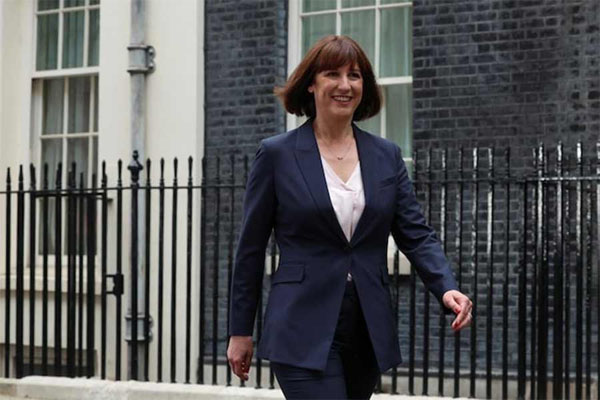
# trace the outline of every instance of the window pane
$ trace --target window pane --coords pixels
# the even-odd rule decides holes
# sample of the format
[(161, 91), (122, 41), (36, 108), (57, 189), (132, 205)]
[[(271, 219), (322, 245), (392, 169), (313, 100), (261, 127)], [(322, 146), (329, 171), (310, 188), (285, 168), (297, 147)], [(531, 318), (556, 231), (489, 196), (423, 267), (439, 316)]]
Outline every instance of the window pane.
[[(62, 139), (58, 138), (58, 139), (41, 139), (42, 166), (41, 175), (43, 172), (44, 164), (48, 163), (48, 188), (53, 189), (55, 188), (58, 163), (62, 161)], [(43, 174), (41, 183), (40, 181), (40, 187), (43, 183)]]
[(90, 83), (91, 77), (84, 76), (84, 77), (69, 78), (69, 97), (68, 120), (68, 133), (85, 132), (89, 132), (90, 97)]
[[(88, 162), (89, 158), (88, 154), (89, 138), (69, 138), (67, 141), (67, 170), (70, 177), (74, 172), (75, 184), (78, 189), (83, 183), (83, 187), (90, 187), (90, 178), (88, 175), (89, 167)], [(88, 205), (85, 197), (83, 203), (80, 202), (76, 205), (77, 211), (76, 237), (78, 242), (75, 244), (76, 254), (78, 249), (82, 248), (83, 252), (87, 252), (87, 209)], [(65, 231), (64, 241), (65, 244), (64, 253), (68, 255), (67, 236)], [(80, 219), (83, 223), (83, 231), (80, 231)], [(69, 217), (65, 209), (65, 217)], [(67, 231), (68, 224), (65, 225)], [(83, 209), (79, 208), (82, 205)]]
[[(48, 188), (53, 190), (56, 186), (56, 180), (58, 164), (62, 159), (62, 139), (43, 139), (41, 142), (42, 166), (40, 174), (40, 186), (44, 185), (44, 166), (47, 162), (48, 168)], [(48, 253), (53, 255), (55, 247), (55, 236), (54, 232), (55, 222), (55, 200), (52, 196), (48, 198), (47, 233), (47, 239)], [(39, 238), (38, 253), (43, 255), (43, 233), (42, 226), (43, 216), (44, 218), (41, 201), (39, 204), (40, 213), (39, 232)]]
[(90, 0), (90, 5), (96, 5), (100, 4), (100, 0)]
[(342, 34), (349, 36), (358, 42), (367, 55), (372, 64), (374, 60), (375, 34), (375, 10), (370, 10), (368, 11), (362, 11), (343, 13), (341, 19), (341, 30)]
[(84, 0), (64, 0), (64, 6), (65, 8), (72, 7), (83, 6), (84, 4)]
[(88, 66), (98, 66), (99, 50), (99, 9), (90, 10), (89, 15), (89, 32), (88, 55)]
[(384, 86), (386, 125), (386, 137), (399, 145), (402, 149), (404, 158), (411, 157), (412, 147), (412, 85), (407, 84), (397, 85)]
[(59, 6), (59, 0), (38, 0), (38, 11), (48, 10), (53, 9), (57, 9)]
[(384, 9), (381, 10), (381, 31), (380, 62), (380, 77), (401, 76), (412, 75), (412, 47), (411, 43), (412, 29), (412, 8), (406, 7)]
[[(80, 183), (80, 173), (83, 172), (84, 186), (87, 185), (88, 179), (88, 144), (89, 138), (69, 138), (67, 141), (67, 164), (69, 172), (75, 170), (76, 172), (76, 182), (78, 187)], [(75, 162), (75, 167), (71, 164)]]
[(335, 20), (335, 14), (327, 14), (325, 15), (319, 15), (308, 17), (304, 17), (302, 20), (302, 55), (305, 55), (312, 45), (324, 36), (331, 34), (335, 34), (335, 29), (336, 25)]
[(368, 132), (378, 136), (381, 136), (381, 121), (380, 114), (379, 114), (367, 120), (359, 121), (358, 120), (357, 124), (360, 128)]
[(40, 70), (57, 69), (57, 55), (58, 33), (58, 14), (50, 14), (48, 15), (42, 15), (37, 17), (37, 39), (36, 62), (36, 70)]
[(63, 46), (63, 68), (83, 67), (83, 47), (84, 25), (84, 11), (72, 12), (64, 13)]
[(368, 6), (375, 5), (375, 0), (342, 0), (342, 8), (350, 8), (355, 7)]
[(63, 133), (63, 125), (64, 79), (59, 78), (57, 79), (52, 79), (44, 80), (43, 84), (42, 127), (42, 135), (47, 134)]
[(302, 4), (302, 11), (305, 12), (316, 11), (327, 10), (336, 8), (336, 0), (304, 0)]
[(98, 83), (98, 76), (94, 76), (93, 78), (94, 88), (94, 123), (93, 130), (94, 132), (98, 132), (98, 95), (99, 90)]

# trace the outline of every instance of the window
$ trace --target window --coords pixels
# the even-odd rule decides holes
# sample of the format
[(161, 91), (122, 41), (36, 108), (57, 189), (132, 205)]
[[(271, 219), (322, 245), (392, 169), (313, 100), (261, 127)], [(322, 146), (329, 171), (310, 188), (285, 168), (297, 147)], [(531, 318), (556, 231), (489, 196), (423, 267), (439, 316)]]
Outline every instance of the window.
[[(54, 188), (56, 183), (56, 172), (59, 162), (63, 165), (61, 179), (62, 188), (66, 186), (67, 179), (72, 163), (76, 163), (77, 187), (80, 181), (80, 173), (83, 173), (84, 186), (90, 185), (92, 174), (97, 174), (98, 154), (98, 84), (100, 0), (38, 0), (36, 11), (36, 46), (32, 87), (32, 129), (34, 134), (38, 175), (38, 188), (42, 183), (44, 163), (48, 164), (48, 188)], [(49, 226), (53, 227), (55, 220), (53, 199), (49, 200)], [(51, 229), (49, 241), (49, 252), (54, 253), (54, 233)], [(41, 254), (41, 246), (37, 246)], [(67, 226), (63, 220), (63, 227)]]
[(51, 70), (58, 70), (70, 68), (97, 66), (99, 49), (99, 0), (38, 0), (36, 14), (36, 71)]
[[(394, 141), (403, 149), (403, 155), (407, 161), (411, 161), (412, 141), (412, 2), (397, 0), (304, 0), (290, 3), (290, 20), (289, 71), (293, 70), (310, 47), (320, 38), (329, 34), (341, 34), (349, 36), (358, 42), (367, 54), (374, 68), (375, 74), (384, 94), (384, 106), (380, 114), (368, 120), (357, 123), (361, 128)], [(292, 116), (288, 121), (288, 125), (295, 126), (301, 121)]]

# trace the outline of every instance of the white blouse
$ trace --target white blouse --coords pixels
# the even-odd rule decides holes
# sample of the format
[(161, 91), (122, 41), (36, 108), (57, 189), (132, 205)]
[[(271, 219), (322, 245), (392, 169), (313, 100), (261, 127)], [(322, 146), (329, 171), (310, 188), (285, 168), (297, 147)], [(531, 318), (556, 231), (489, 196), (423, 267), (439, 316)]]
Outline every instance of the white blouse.
[[(346, 183), (341, 179), (323, 157), (321, 158), (329, 194), (338, 221), (348, 241), (350, 241), (365, 205), (365, 199), (359, 161)], [(348, 273), (347, 279), (351, 281), (352, 275)]]

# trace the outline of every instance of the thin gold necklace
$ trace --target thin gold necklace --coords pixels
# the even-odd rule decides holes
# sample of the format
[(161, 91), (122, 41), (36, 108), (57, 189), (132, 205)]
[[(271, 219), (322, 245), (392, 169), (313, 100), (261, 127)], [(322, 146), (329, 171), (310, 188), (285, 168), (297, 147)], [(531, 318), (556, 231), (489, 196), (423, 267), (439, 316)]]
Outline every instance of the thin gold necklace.
[(344, 155), (339, 156), (335, 155), (329, 148), (327, 144), (323, 141), (322, 142), (329, 153), (332, 155), (339, 161), (343, 160), (346, 157), (350, 150), (352, 145), (352, 141), (349, 143), (347, 148), (343, 154)]

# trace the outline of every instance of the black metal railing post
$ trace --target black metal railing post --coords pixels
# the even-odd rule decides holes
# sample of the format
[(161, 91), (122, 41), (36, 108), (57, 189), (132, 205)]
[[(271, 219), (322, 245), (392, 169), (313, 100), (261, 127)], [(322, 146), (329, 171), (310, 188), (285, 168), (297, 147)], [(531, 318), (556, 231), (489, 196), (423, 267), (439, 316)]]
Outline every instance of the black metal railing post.
[[(460, 291), (463, 291), (463, 264), (462, 237), (463, 207), (464, 189), (464, 178), (463, 163), (464, 151), (462, 147), (460, 147), (458, 155), (458, 190), (456, 200), (456, 213), (455, 228), (456, 230), (455, 245), (457, 257), (457, 264), (458, 270), (457, 281)], [(461, 336), (460, 331), (455, 333), (454, 348), (454, 388), (453, 397), (459, 397), (460, 389), (460, 350), (461, 346), (460, 337)]]
[[(440, 238), (443, 247), (443, 251), (446, 252), (447, 248), (446, 242), (448, 228), (446, 215), (448, 206), (447, 199), (448, 177), (448, 171), (446, 163), (447, 155), (447, 149), (443, 149), (441, 156), (441, 167), (443, 176), (442, 178), (440, 206)], [(445, 344), (446, 320), (446, 315), (444, 312), (444, 305), (440, 305), (439, 316), (439, 343), (438, 366), (438, 394), (440, 397), (444, 395), (444, 384)]]
[(206, 262), (207, 257), (206, 252), (207, 247), (206, 243), (207, 205), (207, 160), (204, 156), (202, 159), (201, 196), (200, 236), (200, 254), (199, 289), (199, 315), (198, 340), (199, 352), (198, 361), (197, 384), (204, 384), (204, 368), (205, 350), (204, 346), (205, 338), (205, 314), (206, 292), (206, 284), (205, 280)]
[(157, 326), (158, 333), (157, 344), (157, 381), (162, 383), (162, 378), (163, 338), (163, 321), (164, 299), (164, 218), (165, 192), (164, 169), (165, 163), (164, 158), (160, 158), (160, 165), (159, 192), (158, 238), (158, 286), (157, 313), (158, 317)]
[[(578, 179), (576, 187), (576, 257), (577, 263), (576, 286), (576, 367), (575, 398), (582, 399), (583, 363), (583, 288), (584, 266), (583, 254), (584, 236), (583, 238), (584, 224), (583, 182)], [(577, 142), (577, 172), (581, 178), (584, 175), (583, 166), (581, 142)]]
[(492, 347), (493, 333), (492, 326), (493, 322), (492, 318), (493, 310), (494, 280), (493, 244), (494, 240), (494, 226), (493, 222), (494, 216), (495, 188), (494, 152), (494, 148), (487, 148), (488, 161), (487, 208), (486, 233), (486, 245), (487, 271), (487, 295), (486, 303), (487, 307), (486, 318), (486, 398), (491, 398), (492, 394)]
[[(410, 280), (409, 286), (410, 290), (409, 297), (409, 345), (408, 380), (408, 391), (410, 395), (414, 395), (415, 367), (416, 328), (415, 330), (416, 322), (416, 274), (414, 266), (411, 263), (410, 268)], [(419, 162), (418, 152), (415, 150), (413, 154), (414, 166), (415, 190), (419, 189), (421, 185), (419, 183)]]
[(563, 390), (563, 383), (562, 379), (563, 375), (563, 331), (564, 327), (563, 316), (563, 274), (564, 276), (563, 266), (562, 245), (564, 241), (563, 230), (563, 190), (561, 178), (562, 176), (562, 145), (560, 142), (557, 147), (556, 170), (556, 174), (559, 179), (556, 184), (556, 205), (555, 209), (556, 215), (555, 245), (554, 262), (555, 267), (554, 272), (554, 291), (553, 295), (554, 299), (553, 334), (554, 338), (553, 347), (553, 379), (552, 394), (553, 398), (561, 398)]
[(504, 261), (503, 299), (502, 348), (502, 399), (508, 399), (508, 339), (509, 317), (509, 283), (510, 275), (509, 271), (510, 265), (510, 203), (511, 199), (510, 192), (511, 188), (510, 179), (510, 148), (506, 148), (505, 153), (505, 203), (504, 250), (505, 248)]
[(525, 398), (526, 382), (526, 362), (527, 340), (526, 336), (527, 324), (527, 304), (526, 306), (527, 295), (526, 291), (527, 287), (527, 282), (528, 228), (528, 188), (527, 181), (524, 181), (522, 185), (522, 233), (520, 245), (521, 247), (521, 257), (518, 274), (518, 363), (517, 372), (518, 376), (517, 391), (517, 396), (518, 400), (522, 400)]
[[(6, 200), (5, 211), (6, 211), (5, 232), (5, 293), (10, 294), (11, 292), (11, 250), (12, 245), (11, 238), (11, 222), (12, 218), (11, 201), (11, 183), (10, 168), (7, 168), (6, 183)], [(10, 365), (11, 322), (11, 295), (5, 295), (5, 331), (4, 342), (6, 343), (4, 364), (5, 377), (10, 377)]]
[[(230, 200), (229, 205), (231, 212), (229, 227), (228, 238), (227, 276), (227, 317), (226, 321), (227, 325), (227, 329), (229, 329), (230, 315), (229, 311), (230, 309), (231, 288), (233, 267), (234, 247), (233, 245), (234, 241), (234, 223), (235, 201), (235, 157), (233, 153), (230, 156), (230, 174), (229, 178), (231, 185), (229, 195), (230, 193)], [(232, 372), (229, 362), (226, 362), (226, 386), (231, 386)], [(272, 261), (271, 266), (271, 271), (274, 270)]]
[(16, 342), (16, 377), (21, 378), (24, 374), (24, 356), (23, 351), (24, 321), (23, 317), (24, 311), (24, 242), (25, 206), (24, 183), (23, 169), (20, 165), (19, 170), (17, 200), (17, 239), (16, 268), (16, 334), (15, 338)]
[(189, 156), (188, 161), (187, 203), (186, 226), (186, 310), (185, 333), (185, 347), (186, 351), (185, 366), (185, 383), (191, 383), (190, 379), (191, 371), (190, 367), (191, 361), (191, 326), (192, 276), (192, 244), (193, 206), (193, 172), (193, 158)]
[(29, 369), (27, 373), (32, 376), (35, 372), (34, 370), (35, 360), (35, 322), (36, 318), (35, 307), (36, 303), (35, 300), (36, 286), (35, 282), (36, 278), (36, 249), (35, 242), (37, 222), (36, 215), (36, 181), (35, 177), (36, 173), (34, 165), (30, 163), (30, 172), (29, 213), (30, 217), (29, 232), (29, 266), (30, 270), (29, 307)]
[(150, 258), (151, 228), (150, 215), (151, 217), (151, 188), (150, 184), (151, 170), (151, 162), (148, 158), (146, 162), (146, 184), (144, 202), (145, 210), (144, 214), (145, 222), (145, 236), (144, 241), (145, 245), (144, 270), (145, 275), (144, 280), (144, 315), (143, 320), (144, 328), (144, 380), (149, 382), (149, 372), (150, 362), (149, 358), (151, 333), (150, 328), (152, 321), (150, 315), (150, 271), (151, 267)]
[(100, 351), (101, 355), (100, 368), (100, 375), (101, 379), (106, 379), (107, 340), (107, 268), (108, 244), (107, 240), (108, 230), (108, 178), (106, 172), (106, 164), (103, 160), (102, 165), (101, 196), (101, 207), (102, 211), (101, 232), (101, 248), (102, 250), (101, 259), (101, 338)]
[(86, 377), (91, 378), (95, 373), (95, 328), (96, 324), (95, 319), (95, 267), (96, 245), (96, 174), (92, 174), (91, 185), (91, 192), (87, 197), (87, 224), (88, 228), (87, 235), (87, 261), (87, 294), (86, 325)]
[(176, 350), (177, 339), (176, 334), (177, 316), (176, 312), (177, 296), (176, 297), (177, 289), (177, 218), (178, 196), (178, 159), (174, 157), (173, 164), (173, 177), (172, 200), (172, 218), (171, 233), (172, 237), (171, 248), (171, 288), (170, 311), (170, 323), (171, 327), (170, 331), (170, 383), (176, 383)]
[(55, 233), (54, 237), (55, 241), (54, 251), (55, 261), (55, 276), (54, 315), (54, 365), (55, 373), (61, 373), (62, 369), (62, 195), (61, 191), (62, 173), (62, 164), (58, 162), (58, 168), (56, 172), (55, 189)]
[[(549, 221), (547, 200), (548, 202), (548, 184), (540, 180), (538, 184), (538, 194), (539, 198), (538, 241), (537, 245), (538, 249), (539, 280), (537, 282), (539, 290), (538, 303), (538, 318), (537, 377), (537, 393), (539, 399), (545, 399), (547, 394), (547, 375), (548, 331), (548, 298), (548, 236), (549, 230), (547, 225)], [(545, 176), (548, 169), (545, 150), (541, 144), (538, 150), (539, 163), (538, 166), (538, 172), (540, 177)]]
[(43, 192), (41, 213), (42, 233), (42, 275), (42, 323), (42, 375), (48, 375), (48, 265), (49, 241), (48, 237), (49, 233), (49, 226), (48, 222), (49, 216), (49, 199), (48, 164), (44, 163), (43, 173), (42, 194)]
[(470, 381), (469, 392), (470, 397), (476, 397), (476, 378), (477, 356), (477, 327), (478, 317), (477, 313), (478, 303), (478, 240), (479, 235), (478, 222), (478, 211), (479, 184), (478, 175), (479, 150), (476, 146), (472, 152), (472, 183), (473, 191), (471, 209), (471, 254), (472, 300), (473, 304), (472, 309), (472, 322), (470, 330)]
[(66, 226), (67, 232), (67, 321), (67, 376), (71, 377), (75, 377), (76, 373), (75, 369), (76, 353), (76, 302), (77, 298), (76, 289), (76, 245), (77, 235), (76, 231), (77, 221), (77, 198), (75, 193), (76, 187), (76, 165), (74, 161), (71, 165), (71, 169), (67, 171), (66, 212), (67, 222)]
[(130, 313), (129, 317), (130, 329), (129, 354), (129, 379), (138, 380), (139, 355), (138, 342), (138, 275), (139, 271), (138, 258), (138, 201), (140, 172), (144, 167), (138, 160), (138, 151), (133, 151), (133, 159), (128, 166), (131, 176), (131, 223), (130, 227), (131, 231), (131, 254), (130, 275), (131, 295), (129, 296), (130, 306)]
[[(595, 199), (593, 207), (595, 213), (596, 237), (596, 264), (597, 278), (596, 289), (597, 287), (596, 298), (597, 302), (596, 307), (596, 319), (597, 323), (596, 332), (600, 337), (600, 209), (599, 211), (600, 203), (600, 186), (596, 180), (595, 185)], [(597, 391), (596, 395), (597, 399), (600, 399), (600, 349), (597, 349), (596, 354), (596, 385)], [(597, 177), (600, 176), (600, 141), (596, 145), (595, 159), (596, 165), (595, 172)], [(596, 345), (600, 348), (600, 343)]]
[(113, 289), (116, 298), (115, 311), (116, 315), (115, 334), (115, 380), (121, 380), (122, 376), (121, 363), (122, 359), (121, 355), (122, 349), (121, 343), (122, 331), (122, 295), (124, 286), (123, 282), (122, 265), (122, 231), (123, 221), (122, 217), (123, 201), (122, 196), (123, 192), (122, 179), (122, 160), (119, 159), (118, 162), (116, 196), (117, 194), (116, 226), (117, 230), (116, 239), (116, 268), (114, 276), (115, 282), (120, 283), (116, 291)]
[[(431, 296), (427, 288), (423, 284), (423, 299), (424, 303), (423, 320), (423, 346), (422, 389), (422, 395), (428, 395), (429, 368), (430, 335), (430, 300)], [(426, 187), (427, 197), (427, 220), (429, 224), (432, 224), (433, 194), (432, 186), (433, 176), (433, 149), (430, 147), (427, 153), (426, 167), (427, 175), (427, 183)]]
[(218, 337), (218, 329), (219, 287), (220, 231), (220, 212), (219, 214), (221, 199), (220, 193), (221, 176), (220, 159), (218, 156), (216, 159), (215, 202), (214, 236), (214, 240), (212, 252), (213, 256), (212, 283), (212, 338), (211, 342), (212, 352), (211, 362), (212, 378), (212, 384), (217, 385), (217, 369)]
[[(594, 190), (595, 198), (593, 203), (595, 225), (596, 227), (596, 275), (597, 279), (596, 286), (596, 320), (597, 324), (596, 329), (597, 335), (600, 335), (600, 245), (599, 247), (600, 241), (600, 186), (596, 180), (595, 185), (595, 192)], [(597, 399), (600, 399), (600, 342), (597, 348), (595, 361), (596, 363), (596, 385), (597, 391), (596, 395)], [(596, 143), (595, 160), (596, 166), (595, 171), (596, 177), (600, 176), (600, 142)]]
[(77, 196), (79, 213), (77, 213), (78, 230), (81, 234), (77, 235), (76, 241), (79, 260), (79, 265), (78, 272), (79, 276), (78, 287), (78, 311), (77, 319), (78, 325), (78, 346), (76, 350), (77, 352), (77, 376), (84, 376), (84, 363), (83, 359), (84, 349), (83, 337), (84, 305), (84, 255), (85, 239), (83, 233), (87, 223), (84, 212), (85, 208), (85, 199), (86, 199), (84, 183), (83, 172), (80, 172), (80, 184), (79, 191)]

